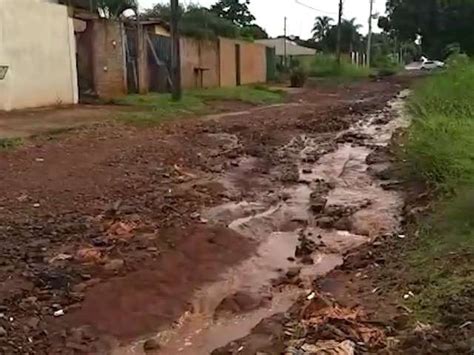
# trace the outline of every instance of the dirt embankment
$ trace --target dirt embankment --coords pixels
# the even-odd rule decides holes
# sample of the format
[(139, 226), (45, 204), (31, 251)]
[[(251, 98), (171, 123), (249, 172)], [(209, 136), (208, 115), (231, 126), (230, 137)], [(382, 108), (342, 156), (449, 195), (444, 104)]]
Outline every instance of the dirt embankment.
[[(5, 353), (107, 353), (142, 336), (148, 336), (171, 327), (179, 334), (180, 321), (195, 330), (195, 323), (226, 340), (228, 334), (206, 318), (203, 323), (193, 318), (186, 324), (186, 314), (206, 314), (260, 310), (270, 301), (279, 303), (272, 289), (290, 283), (298, 285), (299, 264), (330, 265), (340, 262), (331, 256), (347, 246), (345, 239), (334, 242), (322, 233), (319, 247), (310, 235), (294, 234), (298, 230), (308, 230), (308, 208), (313, 221), (327, 202), (321, 196), (338, 187), (341, 195), (335, 197), (335, 207), (343, 205), (344, 186), (335, 186), (317, 176), (333, 176), (334, 172), (314, 169), (316, 162), (329, 153), (336, 152), (326, 165), (337, 168), (340, 184), (347, 169), (355, 174), (348, 178), (357, 181), (360, 164), (371, 151), (356, 143), (365, 140), (364, 135), (339, 135), (371, 113), (381, 110), (404, 85), (396, 82), (370, 82), (323, 91), (312, 89), (293, 97), (290, 103), (269, 108), (260, 108), (227, 117), (178, 121), (147, 129), (137, 129), (121, 126), (108, 126), (71, 132), (50, 141), (38, 140), (17, 151), (3, 152), (0, 158), (0, 220), (1, 290), (0, 346)], [(334, 208), (331, 221), (320, 216), (317, 226), (334, 223), (356, 223), (358, 242), (371, 238), (371, 226), (363, 225), (363, 212), (370, 204), (362, 198), (345, 210)], [(226, 274), (236, 266), (248, 275), (259, 269), (266, 272), (248, 280)], [(195, 292), (215, 283), (218, 290), (211, 301)], [(271, 279), (281, 280), (268, 285), (266, 292), (251, 287)], [(354, 143), (357, 150), (338, 151), (338, 144)], [(276, 245), (266, 243), (273, 232), (282, 233)], [(244, 330), (267, 315), (264, 311), (243, 326)], [(321, 260), (310, 256), (324, 244)], [(222, 276), (236, 282), (221, 289)], [(298, 295), (289, 291), (290, 298), (282, 297), (280, 305)], [(294, 258), (292, 247), (300, 244), (300, 252)], [(169, 344), (181, 350), (171, 334)], [(226, 204), (233, 206), (218, 211), (211, 209)], [(181, 344), (193, 353), (193, 343)], [(360, 218), (350, 222), (350, 216), (359, 212)], [(257, 297), (249, 296), (250, 291), (257, 291)]]

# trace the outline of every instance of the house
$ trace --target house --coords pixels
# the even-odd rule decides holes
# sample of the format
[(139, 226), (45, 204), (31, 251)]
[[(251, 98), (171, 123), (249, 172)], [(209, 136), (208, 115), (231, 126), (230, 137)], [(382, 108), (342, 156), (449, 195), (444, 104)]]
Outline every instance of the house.
[(73, 19), (68, 16), (68, 8), (48, 0), (0, 0), (0, 110), (9, 110), (60, 104), (73, 104), (78, 102), (78, 92)]
[(274, 39), (269, 39), (257, 40), (256, 42), (275, 49), (276, 55), (279, 59), (279, 62), (282, 63), (285, 55), (291, 60), (293, 58), (309, 56), (314, 56), (317, 50), (299, 45), (295, 42), (284, 38), (276, 38)]

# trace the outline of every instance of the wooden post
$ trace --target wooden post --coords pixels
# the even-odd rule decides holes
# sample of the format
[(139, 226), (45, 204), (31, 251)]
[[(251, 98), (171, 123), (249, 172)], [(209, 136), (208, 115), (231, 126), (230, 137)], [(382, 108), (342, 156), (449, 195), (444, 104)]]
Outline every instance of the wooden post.
[(337, 64), (341, 65), (340, 64), (341, 62), (341, 43), (342, 31), (341, 27), (342, 23), (343, 7), (343, 0), (339, 0), (338, 22), (337, 35), (336, 55), (337, 60)]
[(147, 47), (145, 41), (145, 29), (143, 25), (139, 24), (137, 27), (137, 60), (138, 82), (138, 90), (139, 94), (146, 94), (149, 92), (148, 73), (148, 64)]
[(372, 40), (372, 26), (373, 14), (373, 10), (374, 0), (369, 0), (370, 2), (370, 10), (368, 28), (367, 48), (367, 59), (368, 65), (370, 68), (371, 64), (371, 60)]
[(170, 23), (171, 31), (171, 53), (172, 73), (171, 73), (173, 85), (172, 90), (172, 96), (173, 100), (177, 101), (181, 100), (182, 96), (181, 77), (181, 65), (180, 50), (179, 27), (178, 28), (179, 20), (179, 0), (171, 0), (171, 19)]

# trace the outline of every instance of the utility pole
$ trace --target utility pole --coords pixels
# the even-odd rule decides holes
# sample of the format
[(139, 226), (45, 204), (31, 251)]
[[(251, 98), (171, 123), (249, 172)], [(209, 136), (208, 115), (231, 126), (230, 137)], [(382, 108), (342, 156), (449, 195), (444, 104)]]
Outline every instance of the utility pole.
[(337, 60), (337, 64), (340, 65), (341, 61), (341, 49), (342, 25), (343, 5), (343, 0), (339, 0), (338, 22), (337, 35), (336, 55)]
[(172, 95), (172, 99), (176, 101), (180, 101), (182, 97), (181, 78), (181, 67), (180, 48), (179, 29), (178, 25), (179, 19), (179, 0), (171, 0), (171, 19), (170, 23), (171, 31), (171, 63)]
[(287, 18), (285, 15), (284, 20), (284, 67), (287, 68)]
[(373, 10), (374, 0), (369, 0), (370, 2), (370, 12), (368, 24), (368, 29), (367, 48), (367, 66), (370, 67), (371, 65), (371, 61), (372, 41), (372, 26), (373, 14)]

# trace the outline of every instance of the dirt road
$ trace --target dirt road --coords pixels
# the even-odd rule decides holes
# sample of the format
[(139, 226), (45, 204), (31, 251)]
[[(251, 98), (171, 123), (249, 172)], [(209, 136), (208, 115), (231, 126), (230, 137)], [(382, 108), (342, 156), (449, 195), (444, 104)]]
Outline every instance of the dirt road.
[[(377, 181), (387, 166), (381, 156), (394, 131), (400, 126), (398, 101), (393, 101), (406, 85), (402, 81), (392, 80), (321, 89), (310, 89), (290, 97), (286, 104), (253, 108), (243, 112), (170, 122), (154, 128), (136, 129), (127, 126), (109, 125), (70, 132), (50, 141), (39, 139), (16, 151), (2, 152), (0, 156), (0, 253), (1, 257), (0, 274), (0, 346), (4, 353), (65, 354), (143, 354), (144, 348), (159, 354), (205, 354), (245, 336), (263, 319), (288, 311), (299, 298), (312, 292), (314, 278), (325, 275), (344, 262), (346, 253), (382, 235), (396, 233), (402, 204), (400, 196), (390, 189), (390, 183)], [(251, 348), (233, 342), (223, 353), (237, 351), (251, 354)]]

